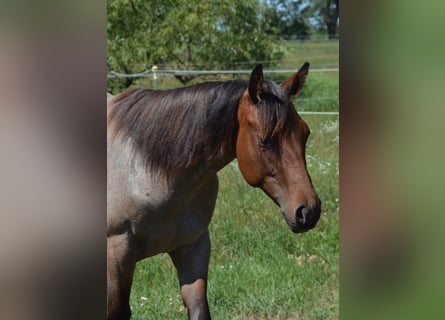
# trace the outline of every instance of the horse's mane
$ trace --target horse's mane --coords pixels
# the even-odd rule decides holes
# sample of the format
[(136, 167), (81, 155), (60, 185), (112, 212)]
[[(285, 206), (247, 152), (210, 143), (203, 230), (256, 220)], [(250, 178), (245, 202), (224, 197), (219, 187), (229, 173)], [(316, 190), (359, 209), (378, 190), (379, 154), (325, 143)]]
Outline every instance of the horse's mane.
[[(208, 82), (192, 86), (168, 90), (134, 89), (129, 90), (113, 98), (114, 106), (111, 111), (109, 121), (114, 121), (115, 133), (132, 142), (135, 151), (141, 155), (148, 169), (169, 176), (196, 166), (211, 163), (221, 151), (223, 146), (232, 147), (234, 154), (238, 127), (237, 112), (239, 102), (248, 85), (248, 81), (239, 79), (223, 82)], [(283, 93), (275, 83), (267, 81), (267, 85), (269, 93), (265, 93), (262, 100), (257, 105), (264, 129), (262, 135), (271, 137), (278, 134), (294, 117), (289, 117), (289, 107), (284, 101)]]

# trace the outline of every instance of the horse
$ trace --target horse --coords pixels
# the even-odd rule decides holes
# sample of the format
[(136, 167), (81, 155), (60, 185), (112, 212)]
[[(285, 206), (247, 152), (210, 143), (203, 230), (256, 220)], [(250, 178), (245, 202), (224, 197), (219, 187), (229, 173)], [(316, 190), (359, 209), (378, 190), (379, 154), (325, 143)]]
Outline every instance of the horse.
[(298, 114), (290, 98), (299, 93), (308, 75), (309, 63), (305, 62), (298, 71), (280, 84), (264, 79), (262, 65), (255, 66), (248, 80), (237, 80), (207, 82), (186, 87), (166, 90), (154, 90), (143, 88), (130, 89), (107, 100), (107, 319), (129, 319), (131, 315), (129, 300), (136, 262), (161, 253), (168, 253), (177, 271), (182, 299), (187, 311), (188, 319), (211, 319), (207, 298), (207, 282), (210, 251), (209, 225), (215, 206), (218, 190), (217, 172), (236, 158), (241, 174), (249, 185), (261, 189), (279, 206), (288, 225), (293, 233), (305, 232), (315, 227), (320, 217), (321, 203), (306, 167), (305, 147), (311, 129)]

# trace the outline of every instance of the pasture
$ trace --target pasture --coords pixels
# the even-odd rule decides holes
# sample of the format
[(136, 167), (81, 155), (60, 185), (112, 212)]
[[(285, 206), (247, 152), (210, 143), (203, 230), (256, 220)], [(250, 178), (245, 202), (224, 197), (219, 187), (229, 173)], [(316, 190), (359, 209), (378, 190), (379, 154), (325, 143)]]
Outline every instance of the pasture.
[[(335, 115), (302, 115), (312, 130), (306, 151), (308, 170), (322, 202), (322, 215), (316, 228), (304, 234), (294, 234), (289, 230), (279, 209), (261, 190), (252, 188), (242, 178), (235, 160), (219, 172), (220, 189), (214, 215), (210, 227), (212, 250), (209, 272), (208, 298), (213, 319), (337, 319), (339, 310), (338, 303), (338, 269), (339, 230), (338, 153), (339, 138), (338, 131), (339, 117)], [(164, 254), (137, 263), (130, 303), (134, 319), (186, 319), (186, 314), (179, 293), (179, 287), (175, 269), (168, 256)], [(338, 72), (324, 73), (310, 73), (303, 92), (294, 102), (298, 111), (338, 111)], [(314, 64), (338, 63), (338, 41), (315, 43), (286, 42), (286, 55), (282, 67), (291, 67), (296, 69), (306, 60)], [(266, 75), (267, 78), (279, 81), (280, 75)]]

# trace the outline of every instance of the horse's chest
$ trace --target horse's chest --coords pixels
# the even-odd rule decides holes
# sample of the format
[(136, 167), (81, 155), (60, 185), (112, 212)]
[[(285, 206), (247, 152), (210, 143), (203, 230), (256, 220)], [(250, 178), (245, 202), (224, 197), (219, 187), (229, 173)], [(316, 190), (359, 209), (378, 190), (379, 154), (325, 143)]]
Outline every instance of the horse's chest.
[(140, 202), (137, 217), (134, 221), (132, 226), (134, 234), (140, 239), (144, 240), (146, 244), (145, 256), (150, 256), (162, 252), (170, 252), (181, 246), (192, 243), (198, 239), (207, 229), (212, 216), (215, 204), (217, 192), (217, 180), (202, 186), (197, 186), (179, 187), (174, 190), (165, 191), (159, 194), (159, 189), (157, 190), (158, 194), (146, 192), (144, 197), (140, 198)]

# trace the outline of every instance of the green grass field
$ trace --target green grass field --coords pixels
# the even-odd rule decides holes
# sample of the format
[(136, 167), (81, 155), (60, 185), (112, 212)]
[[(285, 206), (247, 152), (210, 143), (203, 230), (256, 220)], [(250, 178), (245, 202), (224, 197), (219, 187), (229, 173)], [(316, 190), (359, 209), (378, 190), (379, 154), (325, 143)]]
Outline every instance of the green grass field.
[[(212, 244), (212, 253), (209, 271), (208, 297), (213, 319), (338, 319), (339, 306), (338, 261), (339, 236), (338, 147), (338, 115), (303, 115), (312, 131), (307, 148), (307, 164), (315, 187), (322, 201), (322, 215), (316, 228), (304, 234), (294, 234), (289, 230), (279, 209), (261, 190), (252, 188), (243, 180), (235, 160), (219, 172), (220, 189), (215, 212), (210, 228)], [(179, 288), (175, 270), (168, 256), (164, 254), (139, 262), (136, 270), (131, 298), (133, 319), (186, 319), (186, 314), (179, 293)], [(312, 73), (309, 77), (301, 96), (294, 100), (298, 111), (338, 111), (338, 73)], [(285, 61), (301, 59), (291, 66), (297, 69), (302, 61), (315, 59), (319, 63), (338, 63), (338, 42), (303, 43), (295, 42), (289, 44)]]

